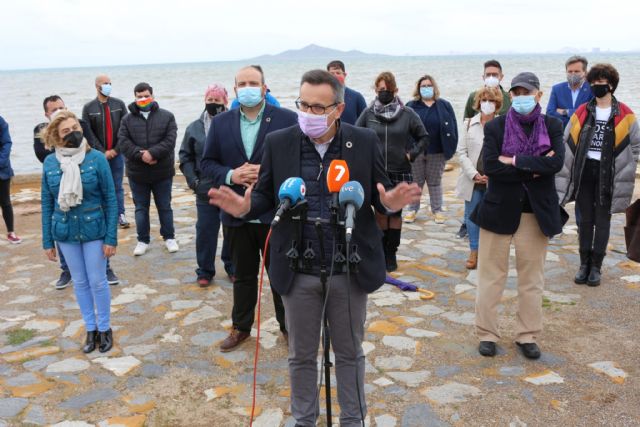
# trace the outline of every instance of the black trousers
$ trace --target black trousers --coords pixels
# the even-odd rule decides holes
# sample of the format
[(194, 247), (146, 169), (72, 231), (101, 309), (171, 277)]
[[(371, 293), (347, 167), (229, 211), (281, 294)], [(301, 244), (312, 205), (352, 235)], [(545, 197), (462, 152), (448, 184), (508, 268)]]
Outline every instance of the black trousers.
[(576, 205), (578, 208), (581, 216), (578, 228), (579, 232), (579, 247), (581, 252), (591, 252), (595, 254), (604, 256), (609, 239), (611, 218), (610, 209), (610, 201), (603, 203), (600, 202), (599, 194), (600, 176), (599, 174), (600, 162), (596, 160), (587, 159), (583, 171), (578, 194), (576, 200)]
[(0, 179), (0, 205), (2, 213), (8, 234), (14, 231), (14, 218), (13, 211), (10, 198), (10, 179), (5, 179), (7, 180)]
[[(254, 321), (258, 294), (258, 277), (260, 270), (260, 255), (264, 256), (267, 267), (269, 262), (269, 254), (264, 255), (264, 246), (269, 229), (269, 225), (253, 223), (246, 223), (238, 227), (227, 227), (227, 237), (230, 243), (232, 261), (235, 268), (235, 280), (233, 288), (233, 298), (232, 318), (233, 326), (241, 331), (250, 332)], [(276, 317), (282, 331), (286, 331), (285, 320), (285, 311), (281, 296), (272, 288)]]

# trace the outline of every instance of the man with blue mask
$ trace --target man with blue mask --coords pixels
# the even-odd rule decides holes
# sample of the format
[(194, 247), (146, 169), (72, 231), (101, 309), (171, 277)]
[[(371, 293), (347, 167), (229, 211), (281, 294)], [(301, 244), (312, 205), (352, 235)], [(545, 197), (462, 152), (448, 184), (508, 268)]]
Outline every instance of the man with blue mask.
[(480, 227), (475, 327), (480, 342), (478, 349), (481, 355), (491, 357), (496, 355), (498, 342), (501, 338), (498, 326), (498, 309), (508, 276), (511, 242), (515, 248), (515, 263), (517, 274), (518, 305), (515, 326), (515, 343), (526, 358), (537, 359), (542, 355), (537, 343), (542, 331), (542, 298), (544, 286), (544, 266), (549, 239), (560, 232), (568, 216), (560, 207), (555, 185), (555, 175), (562, 169), (565, 149), (562, 124), (558, 119), (542, 114), (539, 102), (542, 96), (539, 79), (532, 72), (522, 72), (512, 80), (510, 91), (512, 103), (508, 112), (487, 122), (484, 129), (484, 142), (482, 150), (482, 161), (488, 185), (484, 198), (472, 213), (470, 219)]
[[(246, 189), (256, 183), (262, 159), (264, 140), (268, 133), (297, 124), (297, 115), (291, 111), (271, 105), (264, 99), (267, 90), (262, 69), (254, 64), (240, 69), (236, 75), (234, 89), (241, 107), (220, 113), (212, 118), (204, 149), (200, 167), (202, 176), (211, 180), (214, 187), (228, 186), (238, 194), (243, 195)], [(226, 235), (229, 240), (232, 262), (235, 268), (235, 280), (233, 286), (232, 330), (229, 335), (220, 345), (220, 351), (227, 352), (233, 350), (249, 337), (255, 316), (255, 307), (257, 302), (258, 282), (257, 277), (259, 270), (261, 253), (268, 261), (268, 254), (262, 253), (274, 212), (270, 211), (253, 221), (235, 218), (223, 211), (220, 216)], [(272, 284), (276, 317), (285, 339), (288, 337), (282, 300)]]
[(125, 103), (120, 99), (111, 97), (112, 84), (109, 76), (102, 74), (95, 77), (95, 87), (98, 97), (84, 105), (81, 118), (89, 124), (91, 132), (96, 139), (100, 141), (104, 149), (105, 156), (109, 163), (115, 186), (119, 217), (119, 224), (121, 228), (129, 228), (129, 223), (125, 214), (123, 181), (124, 171), (124, 159), (117, 146), (118, 142), (118, 132), (122, 118), (128, 113)]
[(589, 83), (585, 80), (588, 62), (586, 58), (582, 56), (576, 55), (569, 58), (565, 64), (565, 68), (567, 77), (566, 81), (555, 84), (552, 88), (549, 101), (547, 105), (546, 114), (559, 119), (563, 122), (563, 127), (567, 125), (571, 116), (579, 106), (589, 101), (593, 98)]
[[(270, 89), (265, 85), (266, 93), (265, 91), (264, 98), (266, 103), (277, 107), (281, 106), (279, 102), (271, 93)], [(238, 108), (243, 105), (240, 101), (236, 91), (236, 98), (232, 102), (230, 109), (234, 109)], [(258, 65), (252, 65), (252, 67), (259, 71), (259, 72), (263, 74), (262, 66)]]

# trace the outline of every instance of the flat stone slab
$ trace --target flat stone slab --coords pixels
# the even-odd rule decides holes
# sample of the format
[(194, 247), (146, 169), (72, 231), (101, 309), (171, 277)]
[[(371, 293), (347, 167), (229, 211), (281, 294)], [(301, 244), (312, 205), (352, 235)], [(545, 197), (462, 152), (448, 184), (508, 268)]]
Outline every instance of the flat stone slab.
[(603, 361), (599, 362), (596, 362), (586, 365), (598, 372), (607, 375), (615, 383), (619, 384), (623, 384), (628, 376), (626, 372), (618, 367), (616, 363), (612, 361)]
[(470, 397), (477, 397), (482, 395), (481, 390), (476, 387), (455, 382), (452, 382), (439, 386), (430, 387), (420, 393), (424, 394), (431, 402), (442, 405), (466, 402)]
[(50, 364), (46, 369), (46, 373), (71, 373), (83, 371), (90, 367), (90, 363), (84, 359), (74, 358), (69, 358)]
[(457, 313), (459, 312), (446, 312), (442, 314), (444, 318), (452, 322), (465, 325), (475, 325), (475, 313), (471, 312)]
[(435, 332), (423, 329), (415, 328), (408, 328), (405, 332), (407, 335), (416, 338), (433, 338), (441, 336), (442, 334), (438, 332)]
[(202, 304), (203, 300), (179, 300), (175, 301), (171, 301), (171, 309), (176, 311), (189, 309), (193, 309), (197, 308)]
[(9, 418), (17, 416), (21, 412), (25, 409), (29, 402), (29, 400), (24, 398), (0, 398), (0, 418)]
[(383, 344), (394, 349), (402, 351), (416, 351), (417, 347), (417, 342), (410, 338), (399, 336), (384, 336), (382, 340)]
[(71, 321), (67, 326), (62, 333), (62, 336), (65, 337), (70, 338), (75, 336), (84, 326), (84, 322), (81, 318), (77, 320)]
[(63, 409), (79, 410), (96, 402), (112, 400), (119, 397), (119, 393), (115, 390), (111, 388), (101, 388), (99, 389), (93, 389), (81, 394), (68, 399), (58, 406)]
[(187, 326), (206, 320), (214, 318), (222, 317), (222, 313), (212, 307), (208, 306), (203, 307), (190, 313), (181, 321), (182, 326)]
[(146, 345), (136, 345), (125, 347), (123, 348), (123, 352), (127, 355), (145, 356), (157, 350), (159, 346), (156, 344), (150, 344)]
[(141, 364), (140, 360), (132, 356), (126, 356), (124, 357), (109, 358), (103, 357), (94, 359), (93, 362), (100, 364), (103, 368), (108, 370), (112, 372), (117, 376), (123, 376), (131, 371)]
[(114, 306), (132, 303), (132, 302), (146, 300), (147, 296), (146, 294), (126, 293), (122, 293), (112, 300), (111, 304)]
[(444, 310), (434, 305), (428, 304), (424, 304), (424, 305), (410, 309), (414, 312), (424, 316), (432, 316), (441, 314), (445, 311)]
[(421, 370), (423, 371), (399, 372), (386, 372), (386, 374), (397, 381), (401, 382), (405, 384), (410, 387), (417, 387), (421, 384), (425, 382), (431, 375), (431, 371)]
[(558, 374), (549, 370), (547, 370), (540, 373), (529, 376), (523, 379), (527, 382), (536, 385), (540, 385), (559, 384), (564, 383), (564, 379)]
[(52, 427), (95, 427), (95, 425), (94, 424), (90, 424), (83, 421), (64, 421), (59, 423), (58, 423), (51, 426)]
[(401, 423), (401, 427), (445, 427), (449, 425), (441, 420), (432, 408), (426, 404), (415, 404), (407, 407), (403, 415)]
[(30, 329), (35, 330), (41, 332), (45, 332), (54, 330), (59, 328), (63, 326), (64, 322), (60, 320), (39, 320), (33, 319), (35, 320), (30, 320), (25, 323), (23, 327), (25, 329)]
[(253, 426), (258, 427), (267, 427), (280, 426), (282, 422), (284, 416), (283, 411), (279, 408), (272, 409), (264, 410), (253, 422)]
[(389, 357), (381, 356), (375, 359), (374, 364), (377, 368), (387, 371), (392, 370), (397, 370), (406, 371), (412, 368), (414, 359), (410, 357), (402, 356), (393, 356)]

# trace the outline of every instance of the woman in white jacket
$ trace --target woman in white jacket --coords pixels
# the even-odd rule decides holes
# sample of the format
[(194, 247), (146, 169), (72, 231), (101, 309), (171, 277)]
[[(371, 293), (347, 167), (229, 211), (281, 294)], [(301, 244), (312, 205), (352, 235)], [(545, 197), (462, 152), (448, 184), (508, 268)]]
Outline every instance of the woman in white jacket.
[(488, 180), (483, 171), (481, 155), (484, 137), (484, 125), (495, 117), (502, 106), (502, 94), (494, 88), (484, 87), (476, 92), (474, 103), (474, 109), (480, 112), (466, 122), (466, 129), (462, 143), (458, 145), (457, 151), (461, 167), (460, 173), (456, 187), (456, 195), (465, 201), (464, 220), (468, 231), (470, 250), (470, 254), (466, 264), (466, 269), (475, 269), (477, 265), (479, 234), (479, 227), (468, 218), (484, 196)]

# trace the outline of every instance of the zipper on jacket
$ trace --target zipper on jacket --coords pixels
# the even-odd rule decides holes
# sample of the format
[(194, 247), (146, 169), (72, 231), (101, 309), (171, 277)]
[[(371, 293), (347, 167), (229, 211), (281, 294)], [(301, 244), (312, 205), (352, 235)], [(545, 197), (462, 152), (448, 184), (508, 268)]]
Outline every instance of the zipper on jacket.
[(385, 171), (388, 171), (388, 134), (387, 129), (388, 131), (388, 126), (385, 122)]
[(324, 170), (322, 160), (320, 160), (319, 165), (319, 173), (317, 177), (316, 181), (320, 181), (321, 176), (322, 178), (323, 170)]

